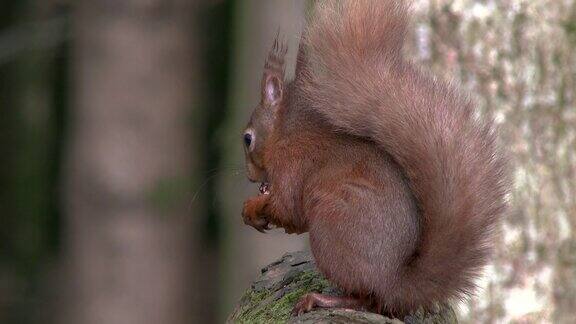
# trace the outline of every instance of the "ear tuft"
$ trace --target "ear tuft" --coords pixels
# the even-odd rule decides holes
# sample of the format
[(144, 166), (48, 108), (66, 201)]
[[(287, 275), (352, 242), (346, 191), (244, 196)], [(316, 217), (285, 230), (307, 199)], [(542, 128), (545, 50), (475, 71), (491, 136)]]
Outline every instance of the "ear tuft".
[(277, 74), (283, 80), (285, 69), (285, 56), (287, 52), (287, 46), (284, 40), (279, 40), (279, 32), (275, 38), (273, 46), (269, 53), (268, 57), (265, 64), (265, 71), (272, 74)]

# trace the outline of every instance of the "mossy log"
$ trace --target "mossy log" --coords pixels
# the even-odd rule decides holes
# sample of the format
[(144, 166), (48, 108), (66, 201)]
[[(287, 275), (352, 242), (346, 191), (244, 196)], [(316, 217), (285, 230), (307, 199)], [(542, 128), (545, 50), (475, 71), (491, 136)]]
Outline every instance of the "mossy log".
[(453, 308), (447, 305), (439, 306), (432, 312), (419, 311), (406, 317), (402, 320), (389, 318), (378, 314), (340, 309), (316, 310), (300, 316), (291, 316), (292, 308), (301, 296), (309, 292), (320, 292), (330, 294), (339, 294), (339, 291), (335, 288), (316, 270), (314, 262), (309, 252), (296, 252), (286, 254), (280, 259), (262, 269), (260, 277), (252, 283), (251, 287), (244, 295), (228, 319), (228, 323), (298, 323), (302, 324), (319, 323), (348, 323), (379, 324), (390, 323), (399, 324), (403, 323), (448, 324), (458, 323)]

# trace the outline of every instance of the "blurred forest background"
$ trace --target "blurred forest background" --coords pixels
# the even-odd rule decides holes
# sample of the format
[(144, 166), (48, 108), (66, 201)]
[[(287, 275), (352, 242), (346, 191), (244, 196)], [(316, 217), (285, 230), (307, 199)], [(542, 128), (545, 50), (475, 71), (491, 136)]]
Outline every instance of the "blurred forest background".
[[(257, 190), (244, 179), (240, 132), (257, 100), (261, 67), (278, 29), (288, 39), (292, 64), (307, 5), (307, 1), (269, 0), (0, 0), (0, 323), (221, 323), (261, 267), (287, 251), (306, 248), (306, 236), (288, 236), (279, 231), (263, 235), (241, 224), (241, 202)], [(407, 55), (446, 78), (454, 79), (476, 96), (480, 113), (493, 117), (502, 127), (502, 138), (514, 162), (513, 212), (506, 221), (498, 255), (481, 283), (482, 293), (459, 309), (463, 323), (576, 323), (576, 0), (417, 0), (414, 7), (415, 17)]]

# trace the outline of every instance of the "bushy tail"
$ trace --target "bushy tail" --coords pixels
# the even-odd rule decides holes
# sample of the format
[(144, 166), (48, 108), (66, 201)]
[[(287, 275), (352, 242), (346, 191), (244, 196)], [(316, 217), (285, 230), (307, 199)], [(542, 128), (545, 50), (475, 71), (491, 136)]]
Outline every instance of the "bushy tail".
[(389, 153), (402, 168), (421, 209), (422, 229), (418, 250), (399, 275), (401, 285), (394, 290), (400, 294), (391, 302), (416, 307), (453, 298), (462, 298), (472, 291), (475, 278), (486, 263), (492, 249), (494, 233), (505, 210), (507, 189), (506, 162), (497, 148), (492, 124), (481, 120), (476, 115), (471, 101), (449, 85), (421, 71), (402, 58), (402, 49), (408, 25), (408, 8), (404, 2), (393, 0), (360, 0), (338, 1), (317, 1), (304, 36), (297, 80), (310, 106), (341, 131), (371, 139)]

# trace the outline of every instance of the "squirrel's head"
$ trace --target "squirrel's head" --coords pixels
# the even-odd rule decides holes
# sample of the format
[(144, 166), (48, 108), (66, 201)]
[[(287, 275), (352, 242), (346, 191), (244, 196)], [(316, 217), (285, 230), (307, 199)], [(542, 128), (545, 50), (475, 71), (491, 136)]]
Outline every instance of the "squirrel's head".
[(286, 46), (279, 43), (277, 37), (270, 52), (265, 65), (261, 85), (261, 98), (260, 102), (253, 111), (248, 124), (243, 133), (243, 143), (245, 154), (248, 179), (253, 182), (260, 182), (265, 185), (261, 187), (261, 191), (268, 181), (268, 177), (264, 160), (264, 153), (268, 144), (269, 146), (269, 140), (275, 129), (275, 124), (278, 114), (283, 103), (285, 93), (284, 82), (284, 57), (286, 53)]

